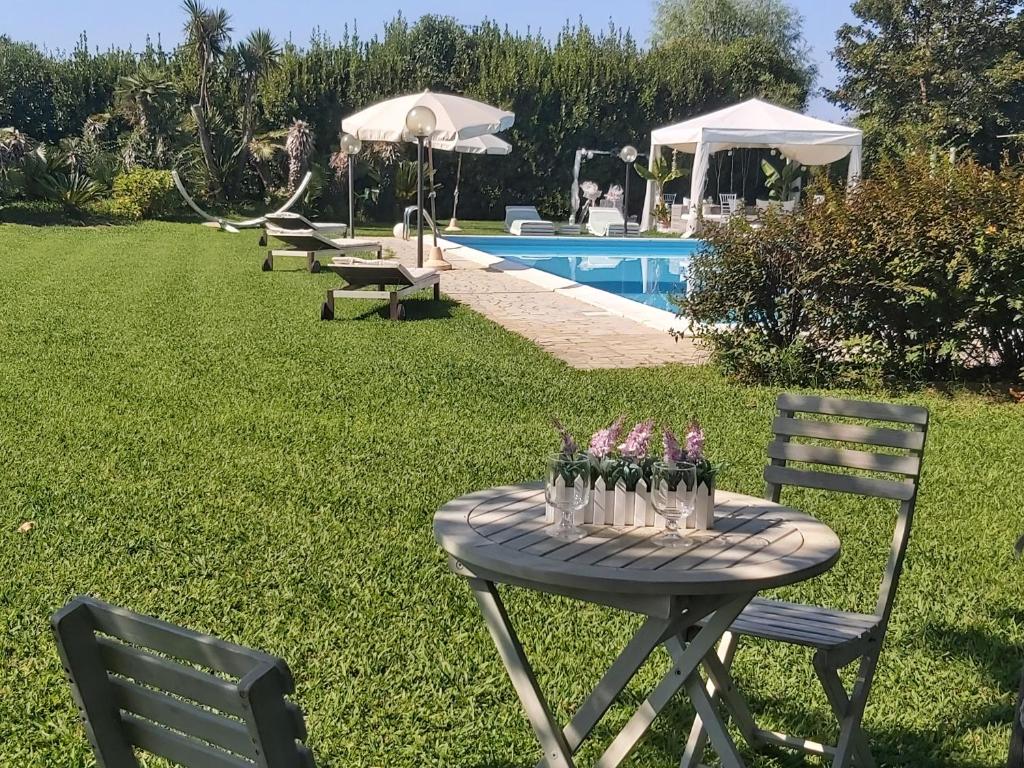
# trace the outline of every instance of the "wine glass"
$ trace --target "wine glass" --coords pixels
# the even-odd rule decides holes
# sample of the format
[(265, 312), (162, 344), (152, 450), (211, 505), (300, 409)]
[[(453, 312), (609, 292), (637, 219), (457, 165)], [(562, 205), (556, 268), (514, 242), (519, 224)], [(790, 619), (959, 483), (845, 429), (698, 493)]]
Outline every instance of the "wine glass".
[(548, 456), (545, 489), (546, 502), (556, 511), (556, 522), (548, 528), (548, 535), (566, 541), (575, 541), (588, 535), (587, 531), (576, 524), (576, 517), (588, 504), (590, 496), (590, 459), (584, 455), (568, 456), (562, 453)]
[(654, 539), (655, 544), (665, 547), (679, 547), (685, 545), (688, 540), (678, 532), (680, 518), (692, 514), (696, 489), (696, 466), (690, 462), (678, 461), (663, 461), (653, 463), (651, 499), (657, 512), (663, 516), (666, 522), (665, 532)]

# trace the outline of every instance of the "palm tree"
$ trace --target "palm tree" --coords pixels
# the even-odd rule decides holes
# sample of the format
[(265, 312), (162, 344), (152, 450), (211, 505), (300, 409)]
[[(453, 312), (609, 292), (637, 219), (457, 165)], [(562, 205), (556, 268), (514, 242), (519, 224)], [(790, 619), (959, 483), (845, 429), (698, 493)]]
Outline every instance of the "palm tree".
[(222, 183), (221, 172), (214, 155), (206, 118), (210, 106), (208, 88), (210, 68), (225, 52), (230, 39), (230, 17), (224, 9), (210, 10), (200, 0), (185, 0), (182, 7), (189, 17), (184, 27), (186, 46), (192, 50), (199, 66), (199, 100), (192, 108), (205, 164), (211, 178), (218, 184)]
[(147, 134), (155, 127), (159, 131), (159, 126), (155, 125), (158, 116), (174, 98), (176, 89), (161, 70), (142, 64), (134, 74), (119, 77), (115, 95), (125, 115), (143, 134)]
[(199, 0), (184, 0), (182, 8), (188, 15), (184, 30), (187, 45), (193, 52), (199, 67), (199, 101), (205, 111), (209, 109), (209, 99), (208, 86), (210, 69), (217, 59), (223, 56), (230, 41), (230, 15), (223, 9), (210, 10)]
[(300, 182), (303, 174), (308, 167), (314, 148), (314, 138), (308, 123), (297, 118), (289, 129), (285, 147), (289, 160), (288, 183), (289, 192), (293, 192)]
[(281, 50), (275, 42), (269, 30), (256, 28), (238, 48), (238, 53), (243, 82), (243, 90), (244, 100), (242, 109), (240, 155), (236, 170), (236, 180), (240, 180), (248, 161), (255, 128), (255, 104), (257, 91), (260, 83), (267, 74), (278, 67)]

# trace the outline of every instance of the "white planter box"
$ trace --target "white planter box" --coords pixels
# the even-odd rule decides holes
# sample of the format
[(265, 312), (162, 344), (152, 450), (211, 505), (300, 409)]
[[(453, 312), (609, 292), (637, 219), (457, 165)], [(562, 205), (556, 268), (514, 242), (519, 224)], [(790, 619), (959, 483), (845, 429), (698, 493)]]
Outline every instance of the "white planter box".
[(699, 530), (710, 530), (714, 528), (715, 489), (713, 481), (710, 488), (702, 482), (698, 486), (694, 506), (693, 523), (693, 527)]
[(597, 525), (611, 524), (614, 517), (615, 488), (607, 489), (603, 478), (598, 478), (592, 491), (590, 510), (590, 523)]

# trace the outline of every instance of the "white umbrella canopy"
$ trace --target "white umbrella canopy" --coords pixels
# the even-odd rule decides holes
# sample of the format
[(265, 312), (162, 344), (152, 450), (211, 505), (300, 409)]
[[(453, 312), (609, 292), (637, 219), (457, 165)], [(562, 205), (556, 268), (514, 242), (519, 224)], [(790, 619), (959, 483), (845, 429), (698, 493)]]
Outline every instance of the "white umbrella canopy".
[(436, 129), (430, 138), (436, 148), (440, 142), (454, 142), (496, 133), (505, 130), (514, 124), (515, 114), (472, 99), (445, 93), (435, 93), (428, 90), (422, 93), (402, 96), (375, 104), (343, 120), (342, 130), (364, 141), (400, 142), (417, 140), (406, 128), (406, 116), (413, 107), (427, 107), (436, 115)]
[(507, 155), (511, 153), (513, 147), (510, 143), (496, 136), (490, 134), (472, 138), (453, 141), (432, 141), (432, 147), (437, 150), (452, 151), (463, 154), (490, 155)]

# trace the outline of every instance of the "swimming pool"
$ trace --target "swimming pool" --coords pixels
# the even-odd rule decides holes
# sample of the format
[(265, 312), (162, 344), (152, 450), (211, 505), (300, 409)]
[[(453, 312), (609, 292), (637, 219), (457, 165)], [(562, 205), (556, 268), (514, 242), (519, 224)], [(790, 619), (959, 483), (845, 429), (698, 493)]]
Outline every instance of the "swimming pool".
[(643, 304), (672, 312), (677, 311), (669, 297), (685, 293), (689, 259), (702, 243), (696, 240), (639, 238), (468, 236), (447, 236), (446, 240), (499, 258), (506, 259)]

